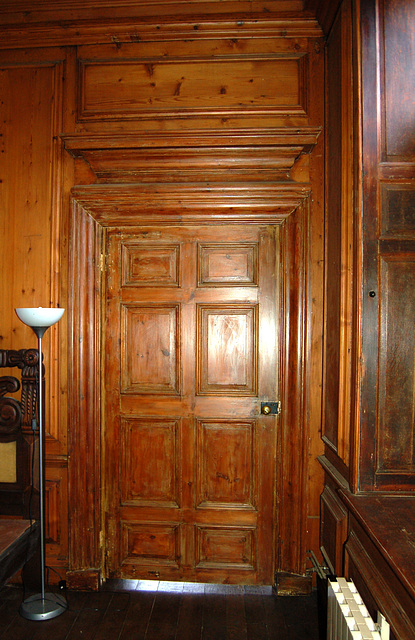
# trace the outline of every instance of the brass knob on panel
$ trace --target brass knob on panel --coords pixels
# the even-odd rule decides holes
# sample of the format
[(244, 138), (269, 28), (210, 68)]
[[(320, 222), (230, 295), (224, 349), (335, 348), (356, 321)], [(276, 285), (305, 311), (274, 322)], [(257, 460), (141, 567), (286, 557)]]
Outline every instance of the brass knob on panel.
[(262, 413), (266, 415), (267, 415), (271, 412), (271, 408), (267, 405), (266, 405), (262, 407)]

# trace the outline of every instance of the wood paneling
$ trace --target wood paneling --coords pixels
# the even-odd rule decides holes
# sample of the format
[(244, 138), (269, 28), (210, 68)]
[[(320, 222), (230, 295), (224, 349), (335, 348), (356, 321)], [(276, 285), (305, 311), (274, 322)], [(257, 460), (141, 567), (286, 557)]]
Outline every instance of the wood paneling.
[[(287, 13), (279, 11), (252, 12), (253, 6), (251, 2), (245, 4), (245, 11), (241, 0), (236, 0), (229, 4), (219, 0), (206, 3), (192, 3), (183, 2), (176, 6), (172, 13), (166, 12), (166, 4), (135, 4), (135, 17), (128, 19), (114, 19), (115, 9), (112, 5), (110, 18), (104, 18), (94, 1), (91, 0), (90, 13), (92, 19), (83, 21), (75, 16), (72, 7), (63, 24), (58, 17), (49, 14), (50, 22), (44, 22), (41, 12), (36, 12), (37, 20), (28, 21), (26, 12), (20, 23), (7, 24), (7, 16), (2, 16), (4, 25), (0, 32), (0, 48), (8, 49), (12, 41), (15, 48), (61, 45), (77, 45), (107, 43), (117, 49), (131, 43), (144, 42), (160, 42), (173, 41), (178, 43), (222, 38), (228, 42), (230, 47), (235, 46), (235, 41), (248, 42), (253, 39), (267, 37), (272, 41), (287, 38), (321, 38), (321, 30), (314, 16), (302, 12), (298, 2), (295, 11)], [(222, 11), (227, 4), (232, 11), (228, 14)], [(183, 11), (184, 7), (192, 7), (192, 12)], [(120, 5), (116, 9), (119, 17)], [(195, 5), (198, 9), (193, 13)], [(146, 5), (150, 11), (145, 11)]]
[(126, 60), (102, 61), (80, 60), (80, 92), (78, 120), (98, 119), (102, 121), (114, 118), (180, 118), (205, 114), (228, 116), (243, 111), (254, 113), (270, 112), (305, 115), (306, 108), (304, 88), (307, 84), (303, 55), (290, 59), (285, 55), (268, 59), (263, 57), (240, 59), (236, 68), (234, 59), (222, 56), (213, 60), (200, 58), (191, 60), (149, 58), (132, 62)]
[[(299, 12), (303, 9), (302, 0), (219, 0), (206, 0), (201, 2), (197, 0), (148, 0), (138, 3), (134, 0), (124, 0), (117, 9), (117, 16), (131, 19), (137, 16), (153, 15), (158, 16), (179, 14), (184, 15), (188, 14), (225, 13), (238, 11), (245, 12), (255, 11), (260, 12), (282, 11)], [(65, 0), (44, 0), (41, 6), (36, 0), (3, 0), (0, 14), (4, 23), (11, 22), (20, 22), (25, 18), (27, 22), (46, 21), (51, 20), (75, 20), (96, 18), (97, 12), (96, 0), (73, 1), (69, 8)], [(104, 18), (114, 18), (114, 5), (112, 0), (100, 0), (99, 9), (99, 17)]]
[[(363, 312), (362, 353), (366, 363), (362, 379), (362, 402), (360, 484), (361, 488), (408, 489), (413, 485), (413, 425), (406, 412), (413, 412), (414, 396), (412, 381), (414, 365), (413, 350), (414, 333), (413, 322), (413, 265), (415, 253), (415, 227), (411, 205), (414, 190), (413, 137), (408, 130), (410, 115), (413, 111), (406, 83), (402, 80), (415, 53), (413, 29), (405, 3), (393, 0), (381, 4), (375, 20), (374, 7), (364, 7), (363, 20), (371, 28), (363, 31), (363, 43), (368, 55), (364, 57), (363, 74), (364, 89), (369, 93), (372, 86), (380, 100), (381, 108), (375, 117), (368, 99), (364, 104), (362, 114), (365, 131), (365, 152), (363, 158), (363, 184), (366, 194), (363, 204), (364, 227), (363, 278)], [(377, 48), (375, 34), (379, 34), (381, 46)], [(397, 55), (401, 60), (395, 66)], [(379, 76), (373, 73), (378, 68)]]
[(381, 340), (379, 348), (379, 411), (377, 437), (377, 474), (393, 473), (407, 475), (409, 484), (415, 473), (414, 429), (415, 393), (415, 333), (413, 323), (415, 315), (415, 299), (413, 293), (415, 285), (415, 252), (405, 256), (399, 253), (383, 255), (381, 262), (381, 294), (382, 306), (380, 330)]
[(413, 116), (414, 112), (413, 95), (413, 62), (415, 54), (415, 39), (414, 12), (411, 4), (400, 0), (386, 0), (383, 4), (380, 16), (379, 30), (382, 34), (380, 63), (383, 98), (382, 105), (382, 160), (388, 162), (405, 161), (415, 161), (415, 140)]
[[(345, 150), (338, 169), (328, 172), (328, 202), (335, 206), (328, 208), (328, 257), (335, 256), (327, 270), (327, 304), (336, 303), (335, 311), (328, 309), (327, 318), (338, 320), (327, 327), (326, 378), (330, 375), (330, 355), (334, 343), (336, 369), (343, 358), (351, 368), (351, 380), (354, 387), (348, 396), (347, 380), (339, 376), (325, 384), (326, 421), (330, 419), (325, 436), (326, 454), (321, 460), (327, 473), (327, 484), (322, 495), (322, 546), (332, 569), (354, 580), (371, 614), (381, 611), (391, 625), (391, 639), (414, 637), (414, 556), (413, 529), (414, 445), (414, 291), (415, 229), (413, 211), (414, 177), (413, 96), (410, 87), (413, 82), (414, 54), (414, 12), (409, 3), (398, 0), (374, 0), (350, 3), (345, 0), (332, 33), (334, 48), (329, 43), (328, 54), (335, 53), (335, 70), (339, 58), (348, 68), (349, 88), (341, 82), (334, 83), (335, 96), (329, 102), (343, 111), (352, 96), (355, 109), (353, 123), (355, 152), (348, 155), (341, 126), (332, 118), (327, 134)], [(347, 265), (352, 266), (353, 315), (352, 355), (342, 348), (342, 297), (335, 292), (342, 287), (341, 273)], [(355, 225), (352, 252), (341, 240), (345, 217)], [(342, 206), (342, 179), (355, 190), (354, 209)], [(356, 47), (351, 59), (339, 40), (348, 30), (354, 34)], [(342, 426), (339, 408), (342, 397), (350, 403), (350, 414)], [(350, 439), (349, 456), (342, 456), (340, 448), (342, 433)], [(336, 29), (344, 18), (350, 25), (338, 35)], [(354, 158), (358, 167), (350, 184), (350, 166)], [(343, 536), (346, 517), (348, 521), (347, 541)]]
[(235, 568), (249, 570), (253, 571), (256, 563), (255, 552), (256, 547), (254, 533), (253, 529), (245, 528), (222, 528), (196, 527), (196, 559), (197, 567), (208, 569), (215, 569), (219, 568), (231, 570)]
[[(274, 563), (280, 568), (304, 572), (306, 547), (317, 545), (316, 519), (320, 482), (314, 453), (319, 452), (319, 388), (321, 372), (322, 244), (321, 206), (323, 173), (321, 155), (309, 156), (318, 139), (322, 122), (322, 43), (320, 27), (299, 1), (131, 3), (97, 8), (95, 2), (39, 4), (29, 1), (2, 5), (0, 12), (4, 101), (0, 107), (5, 130), (0, 143), (9, 155), (1, 167), (1, 194), (8, 214), (4, 226), (2, 297), (9, 311), (0, 333), (18, 341), (31, 333), (14, 319), (13, 308), (17, 304), (67, 307), (63, 322), (48, 332), (46, 341), (48, 434), (47, 438), (50, 535), (48, 554), (55, 563), (68, 566), (68, 579), (76, 586), (97, 586), (103, 561), (101, 526), (106, 505), (101, 506), (101, 457), (107, 446), (100, 433), (101, 376), (100, 335), (101, 264), (105, 263), (104, 228), (157, 224), (226, 225), (249, 223), (279, 226), (284, 243), (284, 292), (277, 310), (284, 322), (282, 367), (273, 351), (274, 372), (280, 370), (287, 414), (281, 417), (281, 509), (288, 509), (279, 520), (270, 507), (263, 518), (267, 532), (278, 522), (277, 542), (264, 535), (257, 548), (278, 547), (280, 539), (291, 541)], [(220, 247), (212, 234), (194, 255), (197, 288), (206, 298), (211, 288), (220, 293), (213, 305), (200, 301), (197, 381), (201, 406), (213, 401), (218, 388), (230, 396), (231, 406), (257, 392), (258, 362), (267, 351), (257, 307), (246, 292), (257, 289), (261, 276), (256, 242), (228, 240)], [(177, 329), (183, 321), (173, 296), (183, 285), (180, 275), (187, 258), (171, 241), (160, 247), (157, 238), (147, 238), (146, 246), (125, 245), (121, 268), (123, 288), (169, 290), (163, 309), (155, 296), (140, 307), (127, 299), (124, 307), (123, 400), (128, 405), (134, 393), (156, 378), (164, 396), (177, 399), (183, 390), (182, 357), (178, 350), (188, 346)], [(196, 443), (204, 423), (218, 457), (223, 439), (231, 444), (224, 468), (234, 460), (240, 484), (214, 474), (233, 477), (205, 461), (204, 476), (198, 480), (198, 497), (206, 503), (239, 505), (246, 518), (258, 500), (257, 475), (273, 468), (275, 449), (264, 444), (274, 437), (265, 429), (263, 433), (248, 410), (242, 420), (214, 415), (190, 425)], [(255, 526), (248, 521), (186, 524), (181, 529), (172, 517), (153, 552), (177, 564), (177, 549), (185, 543), (198, 562), (201, 577), (236, 567), (240, 579), (268, 558), (257, 551)], [(125, 428), (123, 459), (134, 471), (121, 479), (126, 502), (150, 499), (138, 481), (130, 448), (140, 448), (139, 430)], [(165, 460), (175, 456), (188, 422), (173, 411), (158, 441)], [(121, 539), (126, 558), (145, 557), (145, 533), (128, 518), (129, 533)], [(167, 464), (155, 496), (168, 502), (181, 500), (177, 477)], [(149, 350), (158, 349), (159, 358), (135, 363), (129, 345), (144, 339)], [(260, 466), (238, 448), (237, 440), (263, 451)], [(61, 133), (75, 160), (67, 156), (61, 165)], [(280, 266), (269, 260), (264, 269), (279, 276)], [(236, 343), (224, 336), (226, 328), (239, 335)], [(225, 292), (235, 295), (235, 306), (230, 310)], [(162, 417), (150, 410), (144, 417), (157, 421)], [(68, 480), (66, 474), (66, 453), (70, 453)], [(246, 366), (240, 366), (241, 355), (248, 354)], [(213, 347), (219, 335), (220, 355)]]
[(348, 575), (355, 583), (371, 615), (376, 619), (378, 609), (382, 611), (390, 624), (393, 635), (396, 639), (413, 637), (415, 633), (415, 602), (413, 598), (413, 581), (409, 591), (389, 565), (382, 553), (383, 549), (379, 549), (370, 536), (355, 518), (352, 518), (349, 536), (345, 547), (347, 558)]
[(257, 261), (258, 248), (257, 244), (247, 244), (237, 243), (224, 245), (222, 244), (206, 244), (200, 243), (198, 246), (198, 286), (255, 286), (258, 281), (258, 259)]
[(122, 249), (123, 253), (122, 260), (122, 286), (179, 286), (180, 264), (180, 244), (175, 244), (171, 245), (167, 244), (162, 245), (149, 243), (146, 245), (143, 243), (124, 243)]
[(310, 98), (309, 94), (310, 72), (319, 53), (319, 44), (314, 45), (306, 38), (225, 39), (205, 40), (199, 37), (179, 43), (168, 41), (162, 43), (139, 41), (118, 47), (114, 45), (86, 46), (78, 47), (78, 93), (77, 132), (95, 131), (100, 132), (125, 130), (127, 121), (129, 130), (175, 131), (179, 129), (208, 130), (215, 126), (222, 129), (248, 127), (257, 127), (260, 116), (262, 128), (268, 126), (303, 126), (309, 124)]
[(390, 183), (381, 183), (381, 238), (399, 238), (412, 237), (415, 233), (415, 191), (414, 186), (410, 183), (406, 184), (401, 182), (396, 184)]
[(233, 182), (247, 182), (292, 181), (299, 183), (308, 180), (307, 156), (317, 142), (320, 132), (318, 127), (303, 126), (298, 128), (286, 127), (253, 129), (249, 128), (228, 130), (218, 129), (183, 131), (150, 132), (146, 130), (138, 134), (88, 134), (64, 136), (65, 148), (76, 158), (83, 158), (96, 176), (98, 182), (158, 182), (162, 183), (191, 182), (195, 180), (222, 182), (227, 171)]
[[(0, 312), (1, 338), (2, 346), (11, 349), (37, 345), (35, 334), (15, 317), (14, 307), (64, 306), (60, 294), (59, 232), (60, 190), (59, 179), (61, 145), (56, 141), (61, 129), (63, 82), (65, 72), (65, 52), (59, 48), (20, 52), (2, 52), (0, 63), (0, 120), (1, 124), (0, 143), (0, 263), (2, 274), (0, 285), (1, 307)], [(60, 347), (66, 324), (65, 318), (60, 325), (49, 329), (43, 341), (44, 361), (46, 372), (45, 399), (46, 461), (46, 483), (49, 488), (54, 484), (55, 474), (50, 465), (51, 456), (59, 456), (64, 480), (60, 492), (47, 504), (51, 543), (48, 547), (48, 562), (53, 568), (67, 564), (67, 482), (65, 474), (67, 447), (66, 403), (63, 402), (61, 366), (65, 366), (65, 356), (61, 359)], [(20, 443), (25, 452), (23, 457), (17, 451), (18, 483), (25, 477), (20, 510), (15, 500), (9, 501), (8, 509), (12, 509), (14, 515), (22, 515), (28, 509), (29, 497), (30, 455), (33, 439), (30, 422), (36, 395), (29, 395), (23, 402), (23, 436)], [(38, 514), (37, 499), (31, 503), (31, 516)], [(22, 393), (28, 394), (28, 388), (24, 386)], [(35, 473), (34, 484), (38, 484)]]
[(100, 534), (100, 474), (95, 471), (100, 470), (99, 431), (99, 381), (101, 373), (99, 350), (100, 316), (95, 293), (99, 288), (100, 275), (96, 267), (99, 263), (102, 231), (94, 221), (81, 207), (74, 205), (70, 225), (71, 246), (69, 276), (71, 282), (83, 282), (82, 286), (73, 288), (68, 313), (70, 318), (68, 339), (71, 345), (71, 373), (68, 379), (68, 395), (70, 402), (68, 409), (70, 421), (69, 445), (72, 456), (69, 466), (69, 503), (68, 508), (71, 526), (71, 534), (69, 540), (69, 580), (73, 587), (98, 587), (101, 563)]
[[(2, 124), (0, 143), (0, 158), (1, 244), (0, 248), (2, 276), (0, 284), (1, 308), (1, 340), (8, 350), (36, 345), (36, 338), (30, 328), (15, 320), (14, 307), (59, 306), (58, 279), (59, 267), (52, 263), (58, 232), (58, 224), (52, 213), (57, 204), (58, 187), (56, 181), (59, 159), (58, 148), (54, 141), (59, 129), (62, 92), (63, 52), (57, 49), (15, 59), (9, 55), (4, 56), (0, 63), (1, 94), (8, 97), (0, 103), (0, 120)], [(66, 452), (66, 433), (65, 422), (60, 422), (56, 409), (48, 393), (46, 400), (48, 447), (56, 453)], [(53, 395), (59, 396), (58, 370), (56, 360), (50, 357), (50, 349), (57, 346), (58, 326), (49, 330), (44, 339), (45, 362), (48, 367), (48, 384)]]
[(353, 183), (352, 166), (353, 162), (352, 79), (352, 47), (351, 2), (344, 2), (333, 26), (326, 49), (327, 69), (330, 80), (326, 87), (327, 121), (326, 144), (326, 246), (325, 287), (326, 293), (325, 316), (325, 349), (323, 439), (329, 450), (336, 458), (347, 478), (348, 476), (350, 426), (350, 388), (352, 300), (352, 247)]
[(343, 546), (347, 537), (347, 510), (335, 491), (329, 484), (326, 484), (321, 497), (321, 549), (325, 560), (328, 564), (333, 575), (343, 575), (344, 558), (343, 555)]

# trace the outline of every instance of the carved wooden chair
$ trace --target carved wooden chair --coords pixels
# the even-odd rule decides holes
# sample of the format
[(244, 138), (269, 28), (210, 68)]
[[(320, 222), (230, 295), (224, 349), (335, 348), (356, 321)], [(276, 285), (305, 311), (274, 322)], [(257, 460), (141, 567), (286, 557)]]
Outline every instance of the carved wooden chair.
[[(16, 377), (8, 375), (0, 377), (0, 456), (2, 460), (0, 471), (0, 515), (29, 517), (29, 495), (31, 487), (31, 452), (34, 445), (32, 422), (36, 417), (37, 405), (37, 397), (38, 351), (34, 349), (22, 349), (18, 351), (8, 350), (0, 350), (0, 368), (17, 368), (21, 371), (20, 380)], [(16, 394), (21, 389), (20, 400), (8, 394)]]
[[(0, 376), (0, 586), (25, 564), (35, 551), (39, 535), (39, 525), (31, 519), (38, 516), (38, 499), (33, 500), (32, 479), (31, 459), (35, 441), (32, 423), (36, 418), (38, 385), (37, 380), (39, 366), (37, 349), (23, 349), (18, 351), (8, 350), (0, 350), (0, 368), (10, 369), (16, 367), (21, 371), (20, 379), (11, 375)], [(20, 399), (6, 394), (15, 394), (21, 390)]]

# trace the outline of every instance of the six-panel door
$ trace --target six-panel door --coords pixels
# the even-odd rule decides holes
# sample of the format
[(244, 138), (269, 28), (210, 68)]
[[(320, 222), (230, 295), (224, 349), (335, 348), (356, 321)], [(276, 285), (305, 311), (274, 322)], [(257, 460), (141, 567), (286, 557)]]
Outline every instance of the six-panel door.
[(148, 227), (130, 231), (107, 230), (106, 284), (103, 345), (104, 355), (104, 408), (103, 425), (107, 571), (110, 576), (241, 583), (273, 583), (274, 560), (274, 526), (276, 462), (276, 417), (260, 415), (260, 400), (277, 400), (278, 354), (278, 226), (249, 224), (244, 226), (214, 226)]

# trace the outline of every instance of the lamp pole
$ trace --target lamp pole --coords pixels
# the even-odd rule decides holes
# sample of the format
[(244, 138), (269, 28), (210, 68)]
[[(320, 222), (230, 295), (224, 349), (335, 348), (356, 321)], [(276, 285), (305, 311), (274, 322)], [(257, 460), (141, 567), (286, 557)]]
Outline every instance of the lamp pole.
[(59, 321), (65, 309), (55, 308), (39, 308), (17, 308), (16, 313), (21, 321), (32, 328), (38, 339), (39, 374), (38, 379), (38, 411), (39, 433), (39, 483), (40, 505), (40, 548), (41, 570), (41, 593), (28, 597), (21, 605), (19, 611), (22, 617), (31, 620), (44, 620), (56, 617), (63, 613), (67, 608), (67, 601), (60, 594), (45, 593), (45, 529), (44, 506), (44, 436), (42, 390), (42, 337), (48, 328)]

